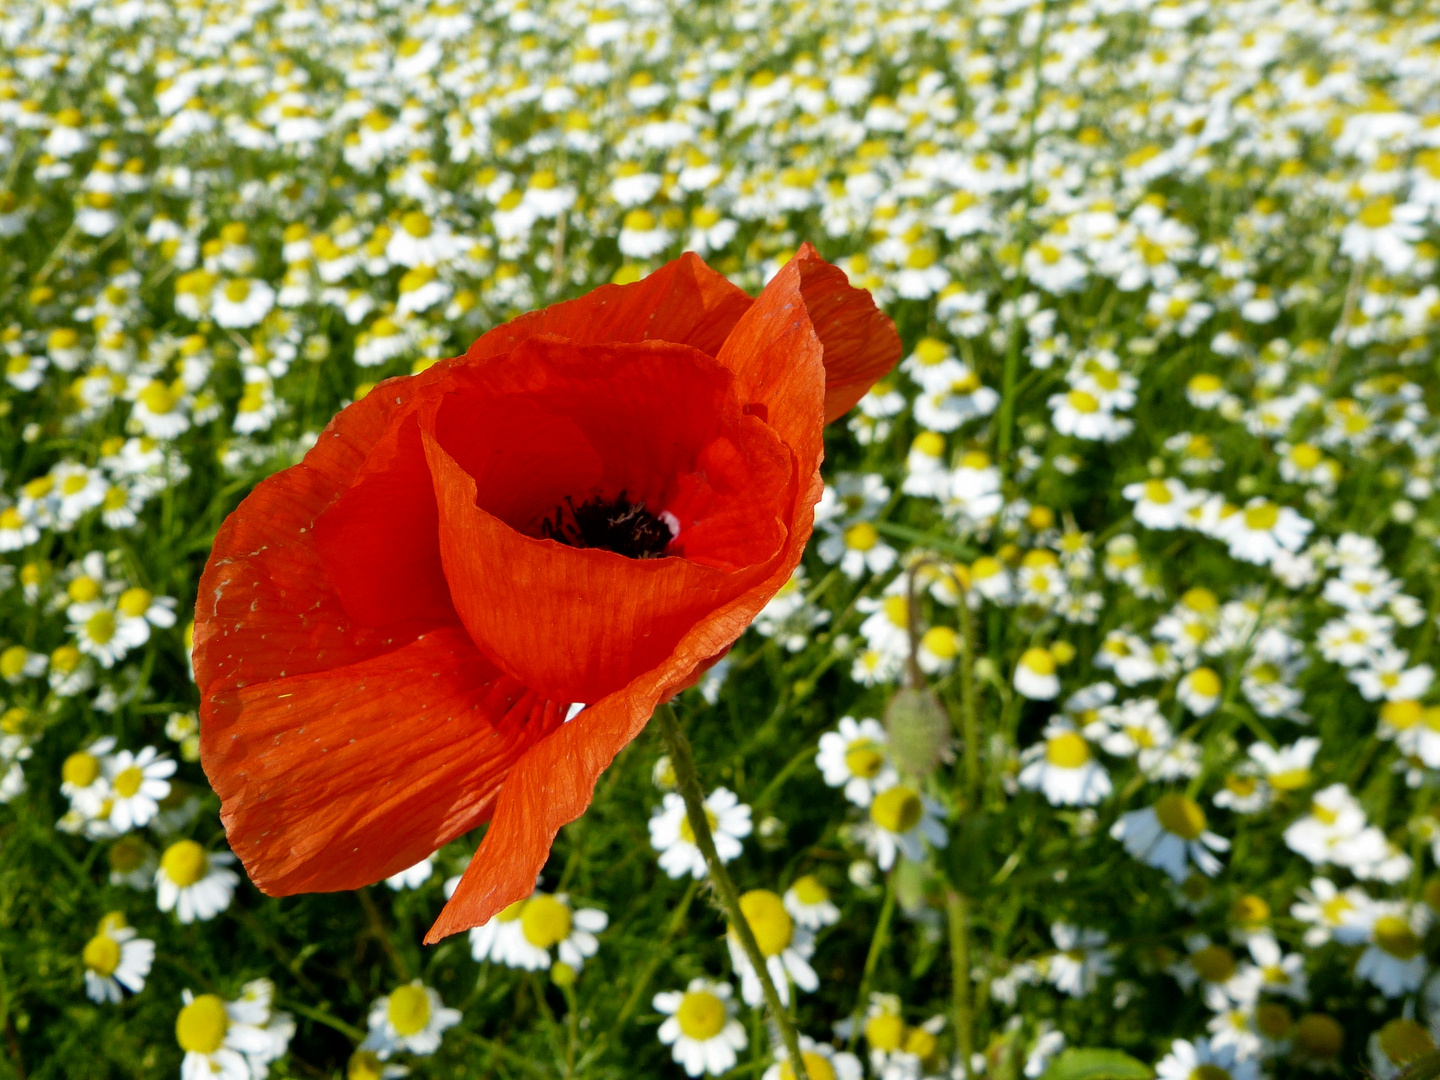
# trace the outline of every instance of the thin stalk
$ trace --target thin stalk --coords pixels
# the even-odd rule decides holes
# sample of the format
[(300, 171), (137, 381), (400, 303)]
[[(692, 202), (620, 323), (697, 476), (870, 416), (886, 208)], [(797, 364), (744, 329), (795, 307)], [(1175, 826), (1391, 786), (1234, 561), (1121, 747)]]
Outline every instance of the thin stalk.
[(973, 1049), (973, 1012), (971, 999), (968, 921), (968, 901), (964, 895), (951, 889), (947, 896), (947, 910), (952, 968), (953, 1006), (957, 1048), (964, 1077), (970, 1078)]
[(739, 893), (717, 854), (704, 803), (703, 795), (690, 744), (680, 728), (672, 706), (666, 703), (657, 707), (655, 714), (675, 772), (678, 791), (685, 803), (688, 819), (696, 844), (705, 859), (711, 880), (723, 910), (760, 983), (772, 1020), (779, 1029), (787, 1052), (795, 1080), (809, 1080), (799, 1043), (798, 1033), (788, 1012), (783, 1006), (751, 927), (740, 906)]
[(896, 898), (895, 875), (893, 870), (887, 878), (886, 890), (881, 910), (870, 945), (863, 970), (856, 1005), (851, 1017), (850, 1033), (846, 1045), (847, 1050), (853, 1049), (860, 1033), (862, 1016), (864, 1011), (869, 986), (892, 921)]
[(975, 637), (974, 614), (969, 605), (967, 593), (957, 576), (955, 580), (960, 614), (960, 645), (961, 711), (967, 807), (972, 811), (979, 807), (982, 793), (982, 781), (979, 752), (979, 726), (977, 696), (974, 675), (974, 659)]

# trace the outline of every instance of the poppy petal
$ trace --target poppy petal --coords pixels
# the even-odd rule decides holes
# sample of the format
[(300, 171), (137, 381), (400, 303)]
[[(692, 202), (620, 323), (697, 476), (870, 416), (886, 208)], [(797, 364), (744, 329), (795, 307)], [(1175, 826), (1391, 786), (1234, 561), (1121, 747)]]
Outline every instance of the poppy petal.
[(804, 243), (795, 257), (801, 276), (800, 290), (809, 316), (823, 347), (826, 378), (825, 419), (827, 424), (848, 412), (899, 359), (902, 345), (892, 320), (878, 309), (870, 292), (852, 287), (843, 271), (819, 257), (812, 245)]
[(510, 352), (527, 339), (542, 335), (560, 335), (580, 344), (658, 340), (688, 345), (713, 357), (737, 321), (753, 302), (748, 295), (689, 251), (639, 281), (626, 285), (604, 285), (581, 297), (524, 315), (483, 335), (467, 351), (466, 360), (484, 360)]
[[(684, 347), (662, 344), (578, 347), (551, 339), (533, 339), (505, 360), (482, 367), (483, 391), (449, 396), (421, 426), (440, 510), (440, 550), (453, 601), (478, 647), (502, 669), (551, 698), (594, 703), (665, 660), (686, 630), (769, 575), (786, 542), (786, 492), (792, 485), (793, 460), (768, 426), (742, 412), (726, 393), (730, 377), (715, 361)], [(582, 438), (599, 462), (600, 490), (609, 497), (626, 490), (659, 514), (673, 504), (697, 521), (684, 520), (676, 544), (685, 544), (686, 557), (632, 558), (600, 548), (567, 546), (542, 536), (540, 525), (555, 503), (525, 506), (521, 499), (534, 490), (553, 500), (574, 471), (563, 455), (552, 462), (556, 472), (494, 468), (496, 432), (506, 429), (490, 420), (507, 409), (513, 396), (535, 409), (532, 439), (537, 444)], [(689, 487), (675, 483), (682, 475), (696, 478)], [(707, 559), (689, 558), (691, 545)]]
[(400, 649), (355, 665), (226, 691), (214, 698), (202, 733), (205, 769), (222, 801), (227, 837), (255, 884), (271, 895), (357, 888), (407, 868), (488, 817), (505, 774), (533, 743), (560, 725), (566, 706), (543, 700), (499, 672), (473, 646), (461, 628), (452, 626), (426, 634)]
[(803, 305), (800, 270), (793, 263), (780, 273), (733, 330), (718, 358), (739, 375), (745, 400), (761, 406), (794, 455), (796, 470), (787, 498), (790, 521), (784, 552), (769, 566), (765, 578), (694, 625), (660, 666), (636, 678), (622, 690), (592, 704), (554, 734), (533, 746), (516, 765), (501, 788), (490, 827), (451, 899), (424, 940), (428, 943), (488, 921), (506, 906), (529, 895), (560, 828), (579, 817), (589, 805), (598, 776), (647, 723), (656, 705), (687, 687), (734, 642), (797, 566), (813, 529), (814, 506), (824, 488), (820, 476), (824, 390), (823, 347)]

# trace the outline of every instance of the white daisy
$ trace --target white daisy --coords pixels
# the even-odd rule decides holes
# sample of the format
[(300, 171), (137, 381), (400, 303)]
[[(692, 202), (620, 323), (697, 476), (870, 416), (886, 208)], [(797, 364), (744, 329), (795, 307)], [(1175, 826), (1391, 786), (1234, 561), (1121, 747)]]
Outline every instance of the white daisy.
[(1150, 529), (1167, 530), (1179, 528), (1186, 524), (1186, 513), (1194, 504), (1197, 498), (1177, 479), (1152, 479), (1141, 483), (1129, 484), (1122, 489), (1123, 496), (1135, 503), (1133, 513), (1136, 520)]
[(1149, 807), (1122, 815), (1111, 828), (1110, 835), (1123, 843), (1128, 853), (1149, 865), (1163, 870), (1179, 885), (1188, 878), (1191, 863), (1205, 876), (1214, 876), (1222, 864), (1211, 852), (1228, 850), (1230, 842), (1208, 830), (1204, 811), (1192, 798), (1176, 793), (1166, 793)]
[(816, 876), (808, 874), (797, 879), (783, 895), (785, 908), (800, 926), (813, 930), (836, 924), (840, 918), (840, 911), (830, 899), (830, 892)]
[(229, 329), (244, 329), (259, 324), (274, 306), (275, 294), (272, 287), (261, 279), (234, 278), (216, 286), (211, 296), (211, 315), (217, 325)]
[(1428, 969), (1423, 940), (1429, 921), (1426, 908), (1422, 905), (1409, 906), (1400, 901), (1373, 901), (1362, 908), (1359, 925), (1365, 929), (1367, 946), (1356, 965), (1355, 974), (1377, 987), (1386, 998), (1401, 997), (1418, 990), (1424, 982)]
[[(813, 992), (819, 987), (818, 977), (808, 962), (814, 951), (814, 934), (809, 928), (798, 925), (788, 912), (781, 897), (769, 890), (755, 889), (740, 896), (740, 908), (751, 929), (782, 1003), (788, 1005), (790, 981), (803, 992)], [(734, 970), (740, 976), (742, 997), (747, 1004), (757, 1006), (764, 1002), (763, 989), (749, 958), (732, 927), (726, 936)]]
[(867, 850), (882, 870), (889, 870), (899, 853), (914, 862), (924, 858), (925, 842), (936, 848), (944, 848), (948, 842), (948, 834), (941, 820), (943, 808), (907, 785), (897, 784), (875, 795), (870, 805), (868, 819), (860, 828)]
[(1094, 756), (1086, 739), (1067, 722), (1055, 722), (1044, 728), (1043, 741), (1028, 748), (1021, 755), (1022, 767), (1017, 779), (1022, 788), (1041, 791), (1052, 805), (1095, 805), (1110, 795), (1112, 787), (1107, 770)]
[(1034, 700), (1052, 700), (1058, 696), (1060, 687), (1054, 656), (1047, 648), (1033, 647), (1027, 649), (1021, 656), (1016, 666), (1013, 678), (1014, 687), (1022, 696)]
[(168, 778), (175, 773), (176, 762), (158, 753), (155, 747), (145, 747), (136, 755), (126, 749), (105, 760), (105, 770), (110, 788), (110, 806), (109, 823), (118, 833), (148, 825), (159, 812), (159, 803), (170, 794), (171, 784)]
[[(683, 798), (678, 793), (667, 793), (660, 808), (649, 819), (649, 829), (652, 846), (660, 853), (659, 864), (671, 878), (679, 878), (688, 873), (697, 880), (706, 874), (705, 858), (696, 844), (687, 816)], [(717, 854), (722, 863), (727, 863), (740, 855), (743, 849), (742, 839), (752, 833), (751, 807), (739, 803), (737, 795), (722, 786), (706, 797), (704, 806), (713, 837)]]
[(827, 785), (844, 788), (845, 797), (854, 804), (863, 807), (869, 806), (876, 792), (892, 786), (898, 781), (898, 774), (888, 760), (887, 745), (889, 736), (878, 720), (868, 717), (857, 722), (852, 716), (841, 717), (836, 731), (822, 733), (815, 761)]
[(122, 913), (112, 911), (101, 920), (97, 933), (85, 946), (82, 955), (87, 997), (98, 1003), (119, 1003), (123, 998), (122, 987), (135, 994), (142, 990), (153, 962), (155, 946), (153, 941), (137, 937), (135, 930), (128, 926)]
[(732, 987), (728, 984), (697, 978), (690, 981), (685, 991), (667, 991), (656, 994), (653, 1000), (654, 1009), (668, 1017), (660, 1025), (657, 1035), (662, 1044), (672, 1046), (672, 1058), (692, 1077), (707, 1073), (719, 1075), (732, 1069), (737, 1061), (737, 1052), (746, 1048), (748, 1041), (743, 1025), (735, 1018), (736, 1010)]
[(238, 875), (227, 867), (235, 860), (230, 852), (207, 852), (196, 841), (185, 839), (171, 844), (164, 853), (155, 874), (158, 908), (162, 911), (174, 910), (181, 923), (209, 920), (229, 907), (239, 880)]
[(368, 1018), (369, 1033), (360, 1048), (374, 1051), (382, 1061), (401, 1051), (417, 1055), (431, 1055), (439, 1049), (444, 1031), (460, 1022), (462, 1015), (459, 1009), (445, 1007), (439, 994), (417, 979), (377, 999), (372, 1006)]
[(1051, 927), (1051, 935), (1058, 952), (1048, 958), (1044, 978), (1062, 992), (1075, 997), (1085, 996), (1095, 989), (1099, 979), (1113, 973), (1113, 950), (1107, 947), (1108, 937), (1104, 931), (1077, 927), (1056, 921)]
[(1176, 687), (1176, 696), (1183, 706), (1194, 715), (1198, 717), (1205, 716), (1212, 712), (1218, 704), (1223, 690), (1223, 684), (1218, 674), (1209, 666), (1202, 666), (1192, 670), (1182, 677)]
[[(819, 1043), (803, 1035), (799, 1035), (799, 1044), (801, 1056), (807, 1074), (811, 1080), (861, 1080), (863, 1067), (859, 1059), (851, 1053), (838, 1050), (829, 1043)], [(796, 1080), (796, 1072), (789, 1063), (786, 1050), (782, 1046), (775, 1051), (777, 1059), (762, 1075), (761, 1080)]]
[(289, 1014), (272, 1012), (273, 984), (266, 978), (245, 984), (241, 998), (228, 1002), (213, 994), (193, 995), (188, 989), (183, 992), (183, 1006), (176, 1021), (176, 1039), (185, 1054), (181, 1073), (182, 1080), (261, 1080), (268, 1074), (269, 1064), (284, 1055), (296, 1028)]
[(1232, 1046), (1218, 1047), (1202, 1037), (1192, 1041), (1177, 1039), (1172, 1042), (1169, 1053), (1155, 1065), (1157, 1080), (1191, 1080), (1202, 1077), (1206, 1080), (1259, 1080), (1259, 1062), (1253, 1059), (1241, 1060)]

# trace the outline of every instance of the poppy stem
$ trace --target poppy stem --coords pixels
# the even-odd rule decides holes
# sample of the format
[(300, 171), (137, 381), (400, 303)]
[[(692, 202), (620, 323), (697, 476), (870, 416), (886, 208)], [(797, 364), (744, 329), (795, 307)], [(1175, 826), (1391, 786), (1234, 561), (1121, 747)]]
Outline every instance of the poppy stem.
[(741, 908), (738, 892), (716, 851), (690, 743), (682, 731), (672, 706), (666, 702), (655, 709), (655, 716), (675, 773), (678, 791), (684, 801), (690, 826), (697, 846), (704, 857), (721, 906), (761, 985), (771, 1018), (779, 1029), (787, 1052), (794, 1080), (809, 1080), (793, 1020), (782, 1003), (752, 929)]

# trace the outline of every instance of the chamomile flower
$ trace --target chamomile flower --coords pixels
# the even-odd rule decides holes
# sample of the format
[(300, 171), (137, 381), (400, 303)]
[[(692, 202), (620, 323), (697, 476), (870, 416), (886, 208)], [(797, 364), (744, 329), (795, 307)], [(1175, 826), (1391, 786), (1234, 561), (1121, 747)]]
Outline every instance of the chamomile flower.
[(268, 1075), (269, 1065), (286, 1053), (296, 1026), (289, 1014), (273, 1012), (272, 1005), (274, 986), (267, 978), (246, 983), (240, 998), (228, 1002), (213, 994), (194, 995), (188, 989), (183, 992), (183, 1005), (175, 1024), (177, 1042), (185, 1053), (181, 1070), (181, 1080), (263, 1080)]
[[(803, 992), (812, 992), (818, 988), (820, 980), (808, 962), (814, 951), (813, 931), (795, 921), (787, 910), (781, 897), (769, 890), (757, 889), (744, 893), (740, 898), (741, 911), (750, 927), (771, 979), (783, 1003), (788, 1005), (790, 982)], [(764, 1000), (761, 982), (733, 927), (726, 936), (734, 970), (740, 976), (742, 998), (748, 1005), (759, 1006)]]
[(1051, 927), (1051, 935), (1058, 952), (1046, 958), (1045, 979), (1062, 992), (1075, 997), (1085, 996), (1095, 989), (1099, 979), (1114, 973), (1113, 950), (1108, 947), (1108, 936), (1104, 931), (1077, 927), (1056, 921)]
[(180, 922), (188, 924), (197, 920), (206, 921), (228, 908), (239, 880), (238, 875), (227, 867), (234, 862), (234, 856), (228, 852), (208, 852), (195, 841), (186, 839), (173, 843), (165, 850), (155, 875), (158, 908), (162, 911), (174, 911)]
[(1248, 502), (1243, 510), (1230, 515), (1217, 528), (1217, 535), (1226, 541), (1232, 557), (1256, 564), (1272, 563), (1281, 552), (1297, 552), (1313, 528), (1313, 524), (1291, 508), (1279, 505), (1257, 496)]
[(1205, 1080), (1260, 1080), (1259, 1063), (1253, 1059), (1240, 1059), (1233, 1046), (1216, 1046), (1206, 1039), (1198, 1038), (1193, 1041), (1178, 1039), (1172, 1042), (1169, 1052), (1156, 1064), (1155, 1069), (1158, 1080), (1194, 1080), (1199, 1077)]
[(98, 1003), (119, 1003), (122, 999), (124, 990), (137, 994), (143, 989), (154, 959), (155, 945), (153, 941), (137, 937), (136, 931), (128, 925), (122, 912), (111, 912), (101, 920), (96, 935), (83, 947), (82, 956), (87, 997)]
[(859, 829), (867, 850), (882, 870), (889, 870), (899, 854), (913, 861), (923, 860), (926, 841), (934, 848), (944, 848), (948, 842), (948, 834), (941, 820), (942, 807), (905, 784), (897, 784), (876, 794), (869, 807), (868, 819)]
[(1148, 528), (1160, 530), (1172, 530), (1186, 525), (1186, 513), (1195, 503), (1195, 496), (1177, 479), (1152, 479), (1141, 483), (1130, 484), (1122, 489), (1123, 495), (1135, 503), (1133, 512), (1136, 520)]
[(508, 964), (528, 970), (548, 970), (551, 965), (550, 949), (555, 948), (560, 961), (579, 972), (587, 958), (594, 956), (598, 949), (596, 935), (608, 925), (608, 917), (604, 912), (591, 908), (573, 909), (566, 894), (549, 894), (538, 890), (520, 905), (517, 919), (519, 933), (510, 943)]
[[(706, 874), (706, 864), (689, 823), (683, 798), (672, 792), (665, 795), (661, 806), (649, 819), (649, 830), (652, 846), (660, 853), (659, 864), (671, 878), (679, 878), (688, 873), (697, 880)], [(721, 786), (705, 798), (704, 806), (720, 862), (727, 863), (740, 855), (743, 849), (742, 839), (752, 833), (751, 808), (741, 803), (733, 792)]]
[(439, 993), (416, 979), (377, 999), (371, 1007), (367, 1020), (369, 1031), (360, 1048), (375, 1052), (383, 1062), (396, 1052), (406, 1052), (419, 1056), (434, 1054), (439, 1049), (444, 1032), (462, 1020), (461, 1010), (445, 1007)]
[(1050, 724), (1043, 730), (1043, 741), (1028, 748), (1021, 755), (1022, 767), (1017, 779), (1022, 788), (1041, 791), (1052, 805), (1095, 805), (1110, 795), (1112, 787), (1107, 770), (1094, 756), (1086, 739), (1067, 722)]
[(656, 1032), (660, 1042), (671, 1047), (673, 1060), (692, 1077), (707, 1073), (718, 1076), (735, 1067), (738, 1052), (747, 1048), (748, 1039), (743, 1026), (737, 1018), (732, 986), (698, 977), (691, 980), (685, 991), (667, 991), (656, 994), (653, 1000), (654, 1008), (666, 1017)]
[(211, 315), (217, 325), (229, 329), (245, 329), (259, 324), (275, 304), (275, 291), (269, 284), (260, 279), (234, 278), (218, 284), (211, 296)]
[(84, 748), (68, 756), (62, 765), (60, 792), (70, 800), (71, 807), (92, 818), (111, 794), (104, 759), (115, 747), (115, 737), (106, 736), (94, 741)]
[(807, 874), (795, 880), (783, 895), (784, 906), (798, 925), (811, 930), (817, 930), (837, 923), (840, 919), (840, 911), (831, 900), (829, 890), (815, 875)]
[[(817, 1042), (804, 1035), (799, 1035), (799, 1044), (801, 1056), (806, 1074), (813, 1080), (860, 1080), (863, 1075), (863, 1066), (856, 1056), (848, 1052), (838, 1050), (831, 1044)], [(797, 1073), (790, 1064), (785, 1050), (782, 1046), (776, 1052), (777, 1060), (762, 1075), (761, 1080), (796, 1080)]]
[(865, 718), (857, 722), (852, 716), (841, 717), (836, 731), (826, 732), (820, 737), (816, 763), (826, 784), (832, 787), (843, 787), (846, 799), (858, 806), (868, 807), (877, 791), (893, 786), (899, 777), (887, 757), (888, 734), (877, 719)]
[(1219, 676), (1213, 669), (1207, 666), (1200, 666), (1186, 673), (1176, 686), (1176, 696), (1189, 712), (1198, 717), (1206, 716), (1214, 710), (1219, 703), (1223, 690), (1223, 685)]
[(1018, 693), (1032, 700), (1053, 700), (1058, 696), (1060, 688), (1054, 656), (1048, 649), (1041, 647), (1031, 647), (1024, 652), (1017, 663), (1013, 678), (1013, 685)]
[(1362, 907), (1358, 925), (1365, 930), (1367, 947), (1356, 964), (1355, 975), (1368, 981), (1389, 998), (1400, 997), (1418, 990), (1424, 982), (1428, 967), (1422, 939), (1430, 921), (1423, 905), (1409, 906), (1399, 901), (1372, 901)]
[(1229, 850), (1229, 841), (1209, 831), (1204, 811), (1192, 798), (1176, 793), (1163, 794), (1152, 806), (1123, 814), (1111, 828), (1110, 835), (1123, 843), (1128, 853), (1149, 865), (1165, 871), (1178, 884), (1183, 883), (1189, 875), (1191, 865), (1207, 876), (1214, 876), (1222, 865), (1213, 853)]
[(159, 805), (171, 792), (170, 776), (176, 771), (176, 762), (159, 754), (155, 748), (146, 746), (136, 754), (124, 749), (104, 761), (109, 788), (109, 823), (118, 833), (148, 825), (159, 812)]

